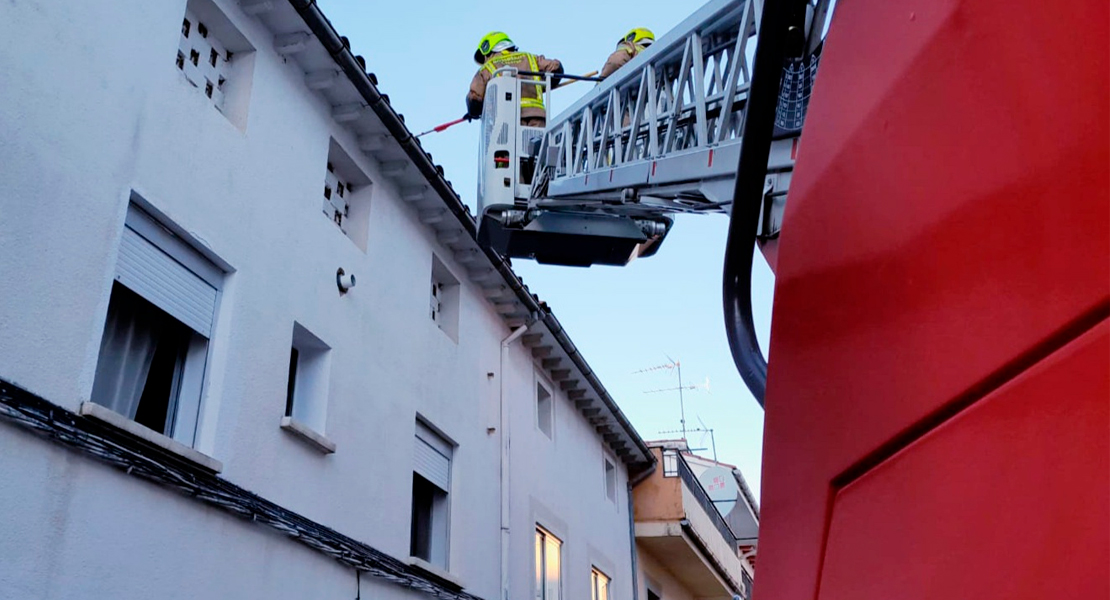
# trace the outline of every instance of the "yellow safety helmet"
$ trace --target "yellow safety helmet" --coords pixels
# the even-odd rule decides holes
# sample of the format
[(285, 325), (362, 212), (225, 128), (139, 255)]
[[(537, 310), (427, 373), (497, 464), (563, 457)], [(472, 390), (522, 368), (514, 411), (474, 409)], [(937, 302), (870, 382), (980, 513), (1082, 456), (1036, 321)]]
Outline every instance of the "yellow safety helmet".
[(653, 43), (655, 38), (653, 32), (645, 28), (636, 28), (629, 31), (620, 41), (626, 42), (634, 45), (643, 46), (647, 46)]
[(478, 48), (474, 54), (474, 59), (476, 63), (480, 65), (484, 63), (495, 47), (502, 42), (508, 42), (510, 46), (514, 45), (512, 41), (505, 33), (499, 31), (495, 31), (487, 34), (480, 40)]

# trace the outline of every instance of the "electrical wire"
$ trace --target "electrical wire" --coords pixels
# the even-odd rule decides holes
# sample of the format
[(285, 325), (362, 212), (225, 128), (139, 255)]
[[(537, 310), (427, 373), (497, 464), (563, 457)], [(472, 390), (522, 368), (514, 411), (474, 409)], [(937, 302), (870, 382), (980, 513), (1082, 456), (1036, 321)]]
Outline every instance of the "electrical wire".
[(263, 498), (230, 482), (186, 459), (111, 425), (69, 411), (0, 378), (0, 418), (121, 470), (132, 476), (152, 482), (255, 523), (265, 525), (356, 570), (400, 586), (416, 590), (442, 600), (483, 600), (378, 550)]

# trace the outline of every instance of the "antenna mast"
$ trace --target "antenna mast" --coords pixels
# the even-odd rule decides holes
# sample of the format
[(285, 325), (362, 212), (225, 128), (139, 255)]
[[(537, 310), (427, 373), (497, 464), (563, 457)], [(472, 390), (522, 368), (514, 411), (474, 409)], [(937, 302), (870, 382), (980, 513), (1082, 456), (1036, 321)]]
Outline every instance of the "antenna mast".
[(668, 357), (669, 363), (635, 371), (634, 374), (643, 373), (664, 369), (676, 369), (678, 377), (678, 387), (666, 388), (646, 391), (643, 393), (658, 393), (663, 392), (678, 391), (679, 395), (680, 411), (680, 422), (682, 437), (685, 441), (687, 434), (685, 419), (683, 389), (697, 389), (697, 385), (684, 386), (682, 382), (681, 363)]

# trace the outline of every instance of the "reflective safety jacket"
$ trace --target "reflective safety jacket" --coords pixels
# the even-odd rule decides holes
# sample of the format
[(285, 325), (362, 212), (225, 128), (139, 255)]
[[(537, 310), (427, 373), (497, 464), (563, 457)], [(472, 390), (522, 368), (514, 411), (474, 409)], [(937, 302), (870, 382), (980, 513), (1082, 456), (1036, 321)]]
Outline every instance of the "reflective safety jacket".
[(615, 51), (609, 56), (600, 73), (600, 77), (605, 78), (627, 63), (646, 47), (644, 46), (638, 46), (626, 41), (619, 42)]
[[(473, 78), (466, 98), (468, 114), (476, 117), (481, 115), (486, 87), (496, 70), (503, 67), (513, 67), (521, 71), (556, 73), (560, 74), (564, 71), (560, 61), (524, 52), (503, 51), (489, 57)], [(534, 85), (526, 84), (521, 86), (521, 119), (545, 118), (545, 110), (543, 102), (543, 87)], [(521, 76), (521, 79), (543, 81), (541, 76)]]

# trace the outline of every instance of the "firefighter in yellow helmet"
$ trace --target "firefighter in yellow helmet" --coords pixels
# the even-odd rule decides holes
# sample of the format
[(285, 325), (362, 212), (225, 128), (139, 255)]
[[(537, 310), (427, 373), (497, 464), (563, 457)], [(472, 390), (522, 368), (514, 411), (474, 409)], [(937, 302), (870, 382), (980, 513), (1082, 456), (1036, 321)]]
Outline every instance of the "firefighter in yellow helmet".
[(600, 73), (600, 77), (605, 78), (630, 61), (638, 54), (654, 42), (654, 34), (646, 28), (638, 28), (630, 30), (617, 44), (616, 50), (609, 56)]
[[(491, 32), (482, 38), (474, 55), (475, 60), (481, 67), (472, 80), (466, 99), (468, 116), (474, 118), (481, 116), (486, 88), (487, 84), (497, 69), (508, 66), (516, 68), (521, 71), (554, 73), (559, 74), (564, 73), (560, 61), (524, 52), (520, 52), (510, 38), (503, 32)], [(546, 121), (542, 86), (526, 84), (521, 87), (521, 125), (543, 127)], [(522, 79), (543, 80), (538, 76), (521, 76)], [(552, 85), (557, 85), (559, 79), (555, 78)]]

